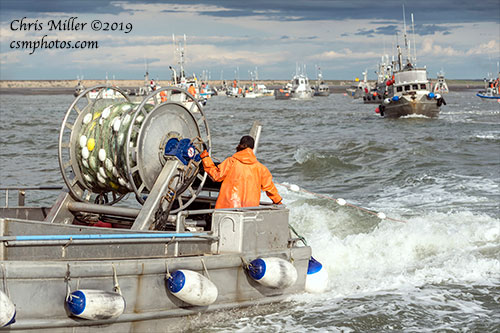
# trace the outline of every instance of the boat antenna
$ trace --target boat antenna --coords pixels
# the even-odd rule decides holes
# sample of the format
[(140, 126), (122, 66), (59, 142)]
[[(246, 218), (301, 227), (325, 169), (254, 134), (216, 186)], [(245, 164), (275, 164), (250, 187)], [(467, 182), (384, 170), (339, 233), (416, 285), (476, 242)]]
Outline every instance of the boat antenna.
[(413, 37), (413, 41), (414, 57), (413, 62), (414, 60), (414, 64), (416, 67), (417, 60), (417, 56), (416, 45), (415, 36), (414, 19), (413, 13), (411, 13), (412, 31)]
[(405, 48), (408, 59), (409, 59), (410, 55), (410, 51), (408, 42), (407, 37), (406, 24), (405, 15), (405, 11), (404, 4), (402, 5), (403, 11), (403, 20), (404, 30), (403, 28), (404, 38)]

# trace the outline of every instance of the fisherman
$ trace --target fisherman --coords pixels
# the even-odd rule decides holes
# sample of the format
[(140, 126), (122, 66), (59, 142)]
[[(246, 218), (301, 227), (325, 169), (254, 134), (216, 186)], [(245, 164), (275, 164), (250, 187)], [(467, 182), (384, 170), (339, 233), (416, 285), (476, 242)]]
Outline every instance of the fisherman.
[(282, 199), (278, 192), (276, 187), (272, 180), (272, 176), (269, 170), (262, 164), (257, 159), (253, 152), (254, 144), (254, 139), (250, 136), (243, 136), (236, 148), (236, 153), (216, 166), (208, 154), (206, 148), (200, 155), (203, 163), (204, 169), (214, 181), (222, 183), (216, 204), (215, 209), (226, 208), (251, 207), (259, 206), (261, 190), (266, 192), (267, 196), (276, 204), (281, 204)]
[(189, 89), (188, 87), (188, 91), (192, 96), (196, 96), (196, 90), (194, 86), (192, 85), (194, 84), (190, 84)]

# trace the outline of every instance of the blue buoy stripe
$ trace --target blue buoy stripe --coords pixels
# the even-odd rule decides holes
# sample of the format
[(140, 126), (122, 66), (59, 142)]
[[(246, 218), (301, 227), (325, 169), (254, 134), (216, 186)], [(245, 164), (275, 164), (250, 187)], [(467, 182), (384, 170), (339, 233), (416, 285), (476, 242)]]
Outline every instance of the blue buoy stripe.
[(68, 308), (71, 313), (75, 315), (80, 315), (85, 310), (86, 304), (86, 299), (85, 295), (82, 291), (78, 290), (73, 292), (72, 292), (67, 302)]
[(11, 319), (8, 323), (1, 327), (6, 327), (16, 322), (15, 318), (17, 313), (17, 309), (15, 312), (14, 310), (14, 313)]
[(173, 293), (177, 293), (182, 290), (185, 284), (185, 280), (186, 280), (185, 276), (183, 272), (178, 270), (178, 271), (173, 272), (169, 278), (168, 277), (167, 283), (169, 290)]
[(307, 273), (308, 275), (317, 273), (318, 272), (322, 269), (322, 264), (316, 260), (312, 257), (311, 257), (308, 264), (308, 269)]
[(201, 233), (167, 233), (145, 234), (137, 233), (139, 234), (86, 234), (64, 235), (32, 235), (16, 236), (15, 239), (17, 241), (60, 240), (81, 240), (104, 239), (126, 239), (157, 238), (185, 238), (201, 236), (207, 236), (207, 234)]
[(249, 275), (255, 280), (259, 280), (265, 275), (266, 271), (266, 264), (264, 260), (259, 258), (252, 261), (250, 263), (248, 267)]

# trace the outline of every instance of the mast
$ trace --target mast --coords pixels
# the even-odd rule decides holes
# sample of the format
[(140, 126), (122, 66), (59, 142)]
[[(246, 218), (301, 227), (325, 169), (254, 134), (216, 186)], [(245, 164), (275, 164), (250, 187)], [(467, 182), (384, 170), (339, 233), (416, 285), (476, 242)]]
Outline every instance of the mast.
[(412, 29), (413, 39), (414, 57), (413, 61), (415, 66), (416, 66), (417, 60), (417, 56), (416, 45), (415, 36), (414, 21), (414, 17), (412, 12), (411, 14)]

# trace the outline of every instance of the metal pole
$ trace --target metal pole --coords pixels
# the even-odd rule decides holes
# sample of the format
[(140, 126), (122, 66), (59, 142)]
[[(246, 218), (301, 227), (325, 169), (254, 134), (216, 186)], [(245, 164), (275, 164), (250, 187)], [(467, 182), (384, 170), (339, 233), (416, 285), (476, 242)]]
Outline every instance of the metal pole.
[(68, 210), (75, 212), (85, 212), (101, 214), (106, 214), (125, 217), (130, 217), (135, 218), (139, 215), (140, 211), (139, 209), (128, 208), (122, 207), (118, 207), (103, 205), (92, 204), (80, 202), (72, 202), (68, 203)]

